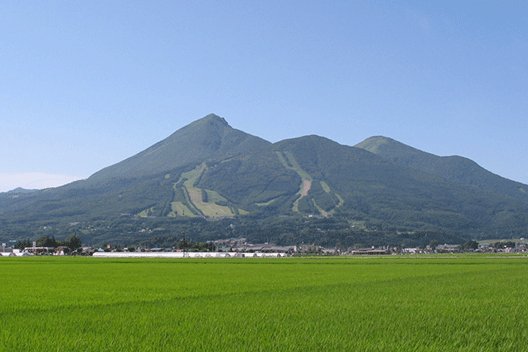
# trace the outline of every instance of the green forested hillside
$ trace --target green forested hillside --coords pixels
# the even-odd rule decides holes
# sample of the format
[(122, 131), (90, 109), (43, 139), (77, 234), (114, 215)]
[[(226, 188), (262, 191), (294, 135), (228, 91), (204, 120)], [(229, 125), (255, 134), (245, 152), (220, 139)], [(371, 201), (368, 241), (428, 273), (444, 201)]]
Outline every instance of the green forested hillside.
[[(501, 177), (473, 168), (458, 168), (458, 178), (441, 166), (444, 160), (416, 150), (405, 154), (408, 147), (380, 138), (364, 141), (359, 148), (341, 145), (328, 139), (314, 135), (281, 141), (273, 144), (230, 127), (225, 120), (214, 115), (209, 115), (177, 131), (169, 137), (135, 156), (100, 171), (88, 179), (57, 188), (27, 193), (0, 193), (0, 240), (56, 236), (59, 240), (75, 232), (88, 244), (116, 243), (129, 244), (142, 242), (168, 246), (185, 232), (190, 239), (202, 241), (230, 237), (244, 237), (253, 242), (269, 241), (284, 244), (313, 243), (332, 245), (428, 244), (432, 240), (455, 243), (474, 238), (498, 238), (525, 237), (528, 229), (528, 203), (510, 194), (514, 181), (501, 182), (499, 188), (491, 188), (488, 183)], [(391, 144), (394, 148), (392, 158), (387, 157)], [(471, 166), (472, 162), (464, 160), (462, 164)]]

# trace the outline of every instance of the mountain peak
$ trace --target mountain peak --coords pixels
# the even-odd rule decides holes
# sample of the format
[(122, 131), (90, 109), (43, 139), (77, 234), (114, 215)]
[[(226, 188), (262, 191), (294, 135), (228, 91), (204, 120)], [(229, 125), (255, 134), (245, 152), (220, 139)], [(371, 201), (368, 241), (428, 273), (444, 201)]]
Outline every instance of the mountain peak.
[(212, 133), (218, 133), (222, 134), (227, 131), (233, 129), (228, 123), (225, 119), (215, 114), (211, 113), (197, 120), (196, 120), (177, 131), (171, 136), (167, 139), (169, 139), (173, 136), (178, 136), (184, 131), (187, 133), (191, 133), (199, 135), (206, 135)]
[(213, 113), (211, 113), (199, 120), (196, 121), (198, 121), (202, 120), (210, 122), (216, 122), (222, 124), (222, 125), (227, 127), (231, 127), (225, 119)]
[(7, 192), (8, 193), (13, 194), (28, 193), (32, 193), (36, 191), (37, 190), (29, 189), (25, 189), (21, 187), (19, 187)]
[(373, 136), (366, 139), (362, 142), (354, 146), (368, 151), (376, 154), (382, 149), (392, 145), (392, 146), (396, 145), (403, 146), (403, 144), (393, 139), (383, 136)]
[(225, 119), (214, 114), (210, 114), (193, 122), (178, 130), (168, 137), (134, 156), (100, 171), (89, 178), (93, 180), (108, 177), (117, 177), (124, 178), (137, 177), (166, 172), (178, 168), (229, 155), (243, 154), (250, 150), (254, 150), (270, 143), (262, 139), (232, 128)]

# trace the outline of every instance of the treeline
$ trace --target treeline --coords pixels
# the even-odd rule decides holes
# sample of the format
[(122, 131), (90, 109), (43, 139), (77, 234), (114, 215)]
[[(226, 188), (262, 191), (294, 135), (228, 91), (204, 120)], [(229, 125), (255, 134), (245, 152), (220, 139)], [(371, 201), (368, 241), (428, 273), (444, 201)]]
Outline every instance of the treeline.
[[(55, 236), (50, 237), (46, 236), (39, 237), (35, 242), (37, 247), (50, 247), (48, 248), (67, 247), (72, 251), (76, 251), (82, 247), (82, 242), (80, 238), (75, 234), (69, 236), (63, 241), (55, 239)], [(33, 242), (30, 238), (23, 240), (16, 241), (14, 248), (18, 249), (22, 249), (33, 246)]]
[(434, 239), (439, 243), (461, 244), (469, 240), (468, 239), (435, 229), (427, 228), (419, 230), (391, 226), (382, 222), (363, 221), (357, 226), (344, 217), (312, 218), (297, 216), (263, 218), (246, 216), (233, 219), (228, 218), (220, 220), (210, 221), (200, 218), (138, 218), (124, 217), (110, 221), (98, 220), (94, 222), (79, 224), (77, 232), (84, 243), (93, 246), (102, 246), (109, 243), (123, 247), (132, 245), (152, 248), (159, 247), (179, 247), (178, 243), (184, 238), (194, 245), (225, 238), (246, 238), (251, 243), (275, 243), (279, 245), (291, 245), (314, 244), (329, 247), (339, 244), (350, 247), (360, 244), (364, 246), (379, 246), (383, 245), (400, 246), (426, 246)]
[[(357, 245), (370, 246), (390, 245), (395, 246), (425, 246), (435, 239), (439, 243), (461, 244), (468, 241), (471, 237), (447, 233), (439, 229), (425, 227), (421, 229), (401, 226), (397, 227), (382, 221), (360, 220), (351, 223), (347, 217), (334, 216), (325, 218), (296, 216), (268, 217), (248, 216), (211, 221), (201, 218), (142, 218), (123, 216), (111, 219), (97, 219), (81, 222), (75, 225), (65, 224), (47, 224), (47, 229), (33, 232), (25, 232), (26, 241), (20, 241), (19, 246), (31, 246), (36, 237), (39, 246), (54, 247), (62, 245), (73, 248), (75, 245), (102, 246), (109, 243), (123, 247), (131, 245), (149, 247), (178, 247), (178, 242), (184, 238), (195, 245), (219, 239), (244, 237), (251, 243), (274, 243), (282, 245), (314, 244), (332, 248), (338, 244), (349, 247)], [(77, 235), (69, 236), (63, 241), (55, 240), (73, 232)], [(79, 239), (77, 244), (70, 243), (75, 238)], [(43, 231), (50, 234), (43, 235)]]
[[(458, 249), (462, 252), (470, 252), (478, 249), (479, 248), (479, 244), (476, 240), (471, 240), (459, 245)], [(488, 244), (490, 248), (499, 249), (515, 248), (518, 244), (513, 241), (499, 241), (497, 242)]]
[(138, 247), (153, 248), (172, 248), (192, 252), (214, 252), (217, 250), (215, 245), (212, 241), (204, 242), (194, 242), (189, 240), (185, 238), (180, 238), (173, 236), (167, 237), (156, 237), (148, 240), (142, 241), (137, 244)]

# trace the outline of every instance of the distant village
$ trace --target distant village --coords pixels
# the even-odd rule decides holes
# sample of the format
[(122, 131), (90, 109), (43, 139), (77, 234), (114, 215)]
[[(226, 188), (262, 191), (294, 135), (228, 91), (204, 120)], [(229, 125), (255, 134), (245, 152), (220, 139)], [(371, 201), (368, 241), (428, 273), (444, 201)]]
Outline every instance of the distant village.
[(380, 255), (408, 255), (450, 253), (528, 253), (528, 242), (523, 237), (517, 240), (497, 241), (486, 241), (480, 242), (472, 241), (462, 244), (438, 244), (434, 241), (429, 245), (422, 247), (389, 246), (371, 247), (327, 248), (313, 244), (307, 244), (287, 246), (282, 246), (271, 243), (253, 244), (247, 242), (246, 238), (230, 238), (212, 241), (202, 244), (184, 243), (184, 246), (165, 248), (149, 248), (138, 246), (122, 247), (108, 244), (100, 248), (89, 247), (69, 248), (65, 246), (49, 247), (37, 246), (35, 241), (32, 246), (21, 248), (16, 248), (3, 243), (0, 252), (0, 256), (33, 256), (37, 255), (72, 256), (78, 255), (100, 257), (185, 257), (194, 258), (215, 257), (219, 258), (262, 257), (321, 256), (357, 256)]

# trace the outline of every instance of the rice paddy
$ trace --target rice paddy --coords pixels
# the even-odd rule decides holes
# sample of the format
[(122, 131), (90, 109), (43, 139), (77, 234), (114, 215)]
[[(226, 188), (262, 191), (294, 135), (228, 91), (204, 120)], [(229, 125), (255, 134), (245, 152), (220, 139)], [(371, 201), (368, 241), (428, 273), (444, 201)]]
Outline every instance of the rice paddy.
[(320, 258), (238, 259), (126, 259), (63, 257), (0, 258), (2, 281), (0, 288), (0, 350), (13, 351), (342, 351), (525, 351), (528, 341), (528, 329), (524, 323), (528, 318), (528, 258), (512, 256), (453, 256), (449, 257)]

